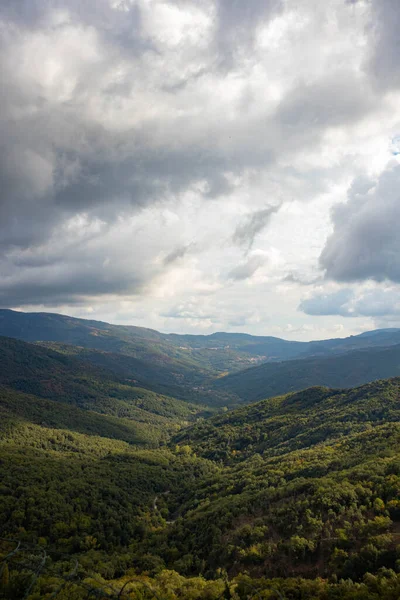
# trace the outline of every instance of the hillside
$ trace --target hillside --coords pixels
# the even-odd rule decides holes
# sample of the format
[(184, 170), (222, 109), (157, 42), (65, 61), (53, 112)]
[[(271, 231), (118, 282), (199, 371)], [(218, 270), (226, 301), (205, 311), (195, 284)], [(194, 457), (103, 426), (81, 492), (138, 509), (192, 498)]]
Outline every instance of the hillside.
[(171, 366), (158, 365), (148, 361), (135, 358), (129, 355), (87, 348), (54, 342), (39, 342), (40, 346), (50, 349), (88, 364), (97, 366), (113, 373), (117, 377), (147, 390), (181, 399), (187, 402), (216, 407), (235, 404), (237, 400), (228, 392), (215, 390), (208, 382), (211, 372), (197, 374), (195, 379), (184, 375), (171, 369)]
[(344, 438), (348, 435), (363, 432), (374, 426), (400, 422), (400, 378), (378, 381), (348, 390), (334, 390), (324, 387), (316, 387), (264, 400), (209, 419), (194, 425), (178, 434), (173, 440), (180, 444), (190, 444), (194, 451), (199, 455), (229, 464), (237, 463), (256, 454), (271, 457), (333, 441), (338, 438)]
[(350, 388), (379, 379), (400, 376), (400, 345), (396, 345), (389, 348), (370, 348), (327, 357), (307, 358), (278, 363), (268, 363), (220, 378), (214, 381), (213, 386), (217, 392), (236, 396), (238, 400), (250, 402), (314, 386), (321, 386)]
[[(197, 406), (141, 388), (108, 370), (46, 348), (9, 338), (0, 338), (0, 385), (15, 392), (28, 394), (32, 397), (53, 400), (52, 408), (47, 408), (53, 417), (66, 414), (66, 408), (59, 405), (66, 404), (84, 411), (89, 411), (110, 417), (123, 419), (123, 427), (144, 431), (148, 427), (149, 439), (154, 443), (167, 436), (169, 432), (183, 425), (203, 411), (204, 407)], [(146, 441), (141, 434), (141, 442)], [(21, 395), (14, 396), (18, 401)], [(91, 430), (96, 431), (94, 425)], [(100, 427), (98, 434), (102, 432)]]
[[(3, 533), (0, 552), (8, 557), (6, 598), (22, 597), (33, 580), (30, 600), (53, 597), (82, 599), (87, 597), (176, 600), (185, 598), (215, 600), (222, 598), (245, 600), (251, 598), (328, 600), (333, 599), (393, 600), (399, 597), (400, 487), (400, 379), (391, 379), (348, 390), (312, 389), (267, 400), (197, 423), (177, 434), (166, 447), (143, 451), (120, 439), (111, 440), (76, 429), (79, 414), (64, 412), (54, 428), (50, 400), (28, 401), (22, 393), (19, 401), (0, 394), (2, 413), (0, 424), (0, 507), (0, 526)], [(44, 553), (52, 557), (35, 577)], [(15, 555), (16, 542), (6, 542), (4, 537), (21, 542)]]
[[(165, 523), (154, 506), (156, 496), (168, 490), (183, 489), (210, 467), (206, 461), (194, 460), (184, 455), (174, 455), (167, 450), (148, 451), (138, 450), (124, 442), (38, 425), (21, 418), (15, 418), (8, 420), (0, 419), (0, 492), (1, 496), (0, 511), (0, 557), (10, 554), (5, 577), (3, 569), (0, 584), (0, 596), (4, 598), (23, 598), (31, 584), (33, 593), (25, 596), (30, 599), (56, 597), (72, 599), (87, 597), (93, 582), (100, 578), (100, 590), (104, 577), (120, 576), (134, 566), (140, 571), (152, 570), (161, 562), (151, 556), (135, 555), (131, 548)], [(62, 578), (74, 571), (75, 560), (79, 560), (79, 574), (69, 582)], [(45, 565), (42, 561), (43, 557), (53, 557)], [(35, 572), (42, 574), (39, 580)]]
[[(221, 332), (210, 335), (187, 335), (165, 334), (147, 328), (114, 325), (98, 321), (81, 319), (50, 313), (24, 313), (0, 308), (0, 335), (37, 343), (61, 353), (106, 369), (119, 378), (146, 390), (192, 403), (210, 406), (214, 408), (233, 407), (238, 404), (314, 385), (326, 385), (336, 387), (357, 385), (379, 378), (395, 376), (400, 373), (392, 358), (380, 361), (376, 368), (372, 355), (367, 367), (362, 365), (363, 358), (352, 357), (354, 369), (348, 368), (346, 356), (357, 348), (370, 349), (400, 345), (400, 329), (378, 330), (347, 338), (306, 342), (288, 341), (273, 337)], [(338, 359), (338, 363), (295, 363), (296, 357), (318, 359), (330, 356)], [(246, 373), (246, 369), (260, 364), (260, 370)], [(287, 368), (280, 363), (291, 360), (291, 364)]]
[(181, 553), (191, 554), (193, 562), (205, 560), (209, 568), (217, 562), (234, 575), (244, 570), (259, 576), (298, 575), (362, 579), (366, 572), (375, 572), (382, 566), (396, 568), (400, 526), (400, 378), (370, 384), (348, 391), (316, 388), (251, 405), (194, 426), (178, 435), (175, 441), (201, 457), (210, 459), (219, 466), (219, 473), (199, 485), (191, 497), (183, 498), (180, 522), (166, 535), (169, 542), (177, 545)]
[(88, 435), (119, 440), (132, 444), (142, 446), (157, 446), (166, 435), (176, 430), (178, 424), (171, 419), (163, 417), (144, 411), (138, 410), (134, 417), (117, 417), (107, 414), (102, 414), (94, 411), (86, 410), (57, 401), (45, 399), (34, 395), (21, 393), (9, 388), (0, 386), (0, 416), (4, 426), (11, 428), (18, 422), (27, 422), (45, 427), (45, 428), (66, 430)]

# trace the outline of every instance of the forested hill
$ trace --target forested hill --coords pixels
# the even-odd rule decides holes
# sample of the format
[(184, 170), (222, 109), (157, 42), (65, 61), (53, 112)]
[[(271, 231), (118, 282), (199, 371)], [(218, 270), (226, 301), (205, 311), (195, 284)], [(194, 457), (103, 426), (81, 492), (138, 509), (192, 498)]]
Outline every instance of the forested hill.
[[(21, 416), (36, 414), (39, 424), (42, 411), (44, 411), (43, 421), (57, 427), (58, 420), (62, 426), (86, 433), (90, 432), (138, 443), (157, 444), (161, 439), (165, 439), (169, 433), (204, 411), (205, 407), (197, 406), (142, 388), (108, 370), (70, 356), (45, 348), (10, 338), (0, 338), (0, 376), (1, 396), (0, 405), (7, 404), (7, 409)], [(72, 425), (72, 421), (77, 425), (82, 424), (77, 430)], [(90, 427), (83, 426), (90, 420)], [(64, 420), (71, 414), (71, 419)], [(43, 398), (50, 402), (44, 403)]]
[(400, 423), (400, 377), (387, 380), (378, 381), (348, 390), (314, 387), (302, 391), (267, 399), (203, 421), (181, 432), (174, 440), (179, 444), (190, 444), (196, 453), (214, 460), (222, 460), (228, 464), (239, 462), (254, 455), (278, 456), (290, 452), (332, 442), (337, 439), (365, 431), (372, 427), (394, 423)]
[[(90, 429), (103, 415), (67, 403), (0, 388), (0, 561), (3, 565), (0, 577), (0, 596), (7, 598), (82, 600), (89, 597), (140, 600), (206, 600), (266, 598), (280, 600), (398, 600), (400, 590), (400, 378), (371, 383), (351, 390), (331, 390), (319, 387), (263, 401), (197, 423), (180, 432), (166, 445), (149, 451), (119, 439), (94, 435)], [(118, 438), (126, 421), (116, 416), (111, 424)], [(64, 409), (53, 414), (54, 404)]]
[(306, 592), (281, 582), (279, 589), (293, 589), (288, 598), (376, 598), (368, 585), (373, 583), (379, 589), (379, 578), (371, 574), (387, 577), (395, 586), (387, 597), (398, 598), (400, 579), (395, 573), (400, 567), (400, 378), (372, 383), (349, 391), (315, 388), (258, 403), (196, 425), (174, 439), (180, 446), (219, 465), (219, 473), (198, 486), (192, 495), (186, 498), (180, 512), (182, 520), (169, 535), (179, 549), (192, 555), (192, 561), (204, 560), (210, 569), (213, 564), (222, 565), (234, 574), (246, 571), (254, 577), (289, 576), (322, 577), (332, 582), (342, 578), (366, 583), (365, 587), (348, 584), (348, 590), (310, 586)]
[(327, 357), (318, 357), (299, 359), (278, 363), (268, 363), (216, 379), (213, 385), (216, 391), (236, 396), (239, 401), (252, 402), (277, 395), (299, 390), (314, 386), (321, 386), (350, 388), (379, 379), (400, 376), (400, 345), (396, 345), (389, 348), (370, 348)]

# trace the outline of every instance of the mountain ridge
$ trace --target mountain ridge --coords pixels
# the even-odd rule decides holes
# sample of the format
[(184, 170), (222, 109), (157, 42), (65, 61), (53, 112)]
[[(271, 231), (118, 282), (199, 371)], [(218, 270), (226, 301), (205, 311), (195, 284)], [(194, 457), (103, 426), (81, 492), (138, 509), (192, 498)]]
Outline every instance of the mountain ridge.
[[(109, 334), (113, 332), (119, 332), (121, 339), (126, 339), (129, 333), (135, 333), (139, 338), (163, 341), (173, 340), (178, 343), (187, 342), (197, 343), (202, 342), (206, 345), (216, 339), (223, 341), (236, 340), (253, 341), (257, 349), (264, 342), (278, 343), (299, 348), (308, 348), (308, 353), (322, 349), (337, 349), (350, 347), (361, 340), (362, 345), (367, 338), (382, 337), (386, 345), (400, 343), (400, 328), (390, 328), (378, 329), (342, 338), (330, 338), (322, 340), (312, 340), (308, 342), (287, 340), (274, 336), (261, 336), (244, 333), (216, 332), (207, 335), (191, 334), (162, 333), (153, 329), (129, 325), (116, 325), (102, 321), (78, 318), (60, 314), (43, 312), (31, 313), (26, 313), (9, 309), (0, 309), (0, 335), (5, 335), (11, 337), (20, 337), (26, 341), (64, 341), (67, 334), (76, 341), (82, 333), (76, 330), (79, 326), (90, 331), (94, 338), (98, 337), (97, 330)], [(60, 331), (55, 328), (55, 322), (64, 325), (64, 331)], [(94, 348), (100, 340), (91, 340)], [(255, 353), (253, 348), (250, 353)]]
[(400, 344), (387, 347), (373, 347), (356, 350), (350, 350), (342, 354), (298, 358), (278, 363), (266, 363), (218, 378), (213, 383), (215, 389), (229, 393), (237, 397), (238, 401), (253, 402), (270, 397), (316, 386), (352, 388), (376, 380), (400, 376)]

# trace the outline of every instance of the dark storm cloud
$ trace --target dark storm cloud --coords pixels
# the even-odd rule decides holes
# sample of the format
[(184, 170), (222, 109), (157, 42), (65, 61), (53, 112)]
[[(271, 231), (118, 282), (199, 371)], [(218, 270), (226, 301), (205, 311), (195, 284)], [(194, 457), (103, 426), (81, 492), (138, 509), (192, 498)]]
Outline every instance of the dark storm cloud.
[[(104, 84), (104, 73), (131, 48), (132, 39), (138, 40), (138, 48), (148, 43), (141, 34), (139, 9), (129, 3), (121, 3), (127, 10), (116, 11), (104, 0), (96, 4), (96, 9), (76, 0), (49, 2), (34, 0), (9, 0), (1, 4), (0, 15), (4, 23), (2, 43), (5, 51), (0, 60), (3, 87), (0, 126), (0, 203), (0, 244), (27, 246), (45, 240), (56, 224), (78, 212), (86, 212), (110, 222), (125, 212), (178, 195), (197, 182), (205, 181), (204, 197), (215, 197), (231, 192), (232, 186), (226, 173), (238, 174), (248, 167), (259, 168), (273, 163), (280, 139), (283, 146), (288, 138), (293, 146), (304, 142), (304, 128), (314, 113), (325, 127), (323, 107), (332, 88), (302, 90), (280, 105), (277, 116), (284, 130), (280, 133), (272, 121), (239, 123), (215, 124), (210, 114), (212, 125), (207, 138), (199, 134), (190, 117), (179, 118), (167, 124), (169, 135), (159, 136), (165, 124), (162, 119), (155, 118), (139, 126), (113, 129), (92, 117), (85, 107), (89, 99), (97, 96), (103, 104), (108, 94), (107, 109), (116, 110), (129, 96), (136, 75), (128, 73), (118, 85)], [(21, 78), (6, 50), (15, 36), (23, 44), (30, 28), (40, 28), (41, 32), (51, 31), (50, 16), (57, 10), (68, 10), (73, 25), (88, 26), (98, 34), (101, 40), (108, 36), (104, 50), (106, 57), (82, 67), (71, 100), (60, 102), (46, 96), (38, 83)], [(280, 7), (280, 2), (260, 0), (245, 2), (221, 0), (217, 4), (218, 40), (231, 40), (234, 47), (240, 46), (240, 35), (250, 36), (259, 22), (272, 16)], [(269, 214), (261, 211), (235, 235), (236, 243), (251, 243)], [(353, 100), (347, 100), (347, 117), (354, 117)], [(186, 139), (182, 133), (193, 128), (193, 137)], [(168, 75), (158, 83), (162, 89), (168, 79)], [(300, 115), (298, 127), (294, 125), (295, 114)], [(59, 25), (57, 31), (64, 32), (66, 25)], [(140, 54), (133, 52), (130, 57), (135, 60)], [(338, 96), (352, 98), (350, 92)], [(346, 111), (346, 107), (341, 108), (341, 117)]]
[(0, 288), (0, 307), (40, 304), (51, 306), (58, 303), (79, 303), (88, 297), (106, 293), (110, 295), (119, 294), (138, 293), (146, 282), (146, 277), (130, 276), (118, 269), (103, 268), (99, 265), (92, 263), (81, 265), (77, 262), (32, 269), (8, 278), (2, 278)]
[[(197, 182), (202, 182), (205, 199), (228, 193), (233, 188), (226, 174), (233, 171), (238, 173), (250, 163), (255, 164), (267, 161), (272, 152), (266, 147), (249, 152), (249, 147), (238, 145), (226, 153), (226, 146), (236, 142), (214, 143), (213, 136), (229, 139), (222, 126), (206, 136), (202, 133), (203, 125), (194, 126), (191, 116), (172, 119), (155, 116), (131, 126), (114, 127), (93, 114), (88, 103), (98, 101), (105, 115), (109, 109), (117, 115), (120, 103), (131, 102), (132, 87), (145, 66), (138, 62), (143, 52), (158, 56), (150, 41), (142, 35), (140, 12), (125, 2), (126, 10), (114, 10), (108, 1), (102, 0), (94, 7), (74, 0), (49, 2), (34, 0), (4, 1), (0, 7), (0, 44), (3, 51), (0, 57), (2, 84), (0, 123), (0, 247), (2, 251), (0, 298), (2, 305), (13, 305), (79, 300), (85, 296), (137, 292), (154, 276), (154, 269), (123, 264), (109, 275), (96, 255), (91, 256), (87, 237), (85, 246), (70, 247), (69, 238), (75, 216), (84, 215), (90, 220), (100, 219), (107, 228), (142, 208), (177, 197)], [(59, 99), (59, 86), (49, 87), (45, 72), (48, 60), (52, 60), (57, 69), (66, 64), (66, 80), (72, 77), (73, 88)], [(160, 80), (152, 84), (151, 93), (157, 95), (171, 80), (167, 66), (160, 63)], [(32, 63), (33, 71), (24, 69), (24, 51), (35, 51), (46, 42), (47, 48)], [(107, 82), (105, 74), (122, 64), (127, 71), (118, 83)], [(169, 252), (165, 267), (189, 251), (189, 247)], [(77, 50), (76, 64), (68, 65), (70, 45), (68, 36), (77, 36), (72, 42)], [(88, 35), (93, 37), (86, 60), (85, 49), (76, 45), (79, 39), (84, 44)], [(54, 234), (62, 245), (62, 251), (54, 249)], [(51, 47), (53, 42), (62, 44), (65, 36), (67, 42), (65, 48)], [(233, 11), (242, 19), (240, 6), (234, 6)], [(96, 249), (101, 258), (105, 258), (105, 248)], [(71, 230), (63, 226), (72, 219)], [(236, 143), (243, 141), (241, 131)], [(250, 22), (252, 12), (245, 17)], [(234, 18), (228, 26), (234, 28)], [(184, 135), (192, 129), (193, 135)], [(82, 252), (86, 258), (82, 265)]]
[(333, 214), (334, 231), (327, 241), (320, 258), (320, 265), (325, 269), (327, 277), (338, 281), (360, 281), (370, 279), (378, 281), (390, 280), (394, 282), (400, 282), (400, 239), (398, 225), (400, 221), (400, 166), (396, 164), (388, 167), (376, 182), (363, 178), (355, 181), (349, 191), (347, 203), (338, 205)]
[(264, 230), (270, 222), (272, 215), (278, 211), (280, 207), (278, 206), (268, 206), (267, 208), (257, 211), (245, 217), (244, 222), (237, 226), (232, 238), (233, 242), (238, 245), (247, 246), (250, 250), (255, 240), (256, 236)]
[[(98, 125), (82, 121), (77, 115), (61, 107), (57, 112), (50, 106), (37, 109), (33, 118), (26, 118), (21, 126), (0, 124), (1, 139), (0, 146), (0, 244), (26, 246), (44, 241), (58, 222), (79, 212), (86, 212), (111, 222), (121, 214), (180, 194), (195, 182), (204, 179), (208, 182), (207, 196), (215, 196), (228, 191), (231, 186), (221, 172), (227, 167), (224, 156), (206, 149), (189, 147), (170, 148), (165, 142), (157, 148), (148, 147), (141, 134), (113, 133)], [(150, 140), (153, 132), (149, 129), (147, 135)]]
[(49, 0), (2, 0), (0, 7), (0, 14), (2, 19), (8, 21), (24, 25), (30, 27), (35, 27), (41, 25), (44, 21), (52, 4), (56, 4)]
[(77, 0), (2, 0), (0, 7), (0, 16), (4, 23), (16, 24), (30, 30), (46, 28), (51, 24), (51, 19), (55, 20), (55, 25), (62, 29), (62, 25), (58, 24), (55, 15), (66, 13), (68, 21), (95, 28), (102, 38), (113, 47), (128, 52), (139, 52), (153, 48), (149, 40), (141, 38), (140, 34), (141, 20), (140, 10), (135, 3), (121, 1), (119, 5), (121, 10), (115, 10), (109, 0), (96, 0), (95, 5)]

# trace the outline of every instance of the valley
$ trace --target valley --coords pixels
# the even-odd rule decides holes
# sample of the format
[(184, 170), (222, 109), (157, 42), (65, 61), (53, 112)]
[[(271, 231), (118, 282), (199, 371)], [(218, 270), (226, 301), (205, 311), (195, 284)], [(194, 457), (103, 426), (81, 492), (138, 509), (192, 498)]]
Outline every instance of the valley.
[[(178, 342), (164, 334), (52, 316), (25, 315), (2, 311), (0, 349), (0, 597), (38, 599), (95, 598), (241, 600), (254, 598), (394, 600), (400, 597), (400, 364), (397, 330), (313, 344), (312, 356), (292, 356), (300, 347), (295, 344), (285, 358), (238, 371), (227, 367), (235, 353), (252, 357), (273, 340), (220, 334), (221, 343), (234, 336), (217, 360), (213, 336), (188, 336)], [(183, 357), (192, 343), (194, 351)], [(206, 364), (202, 351), (210, 353)]]

